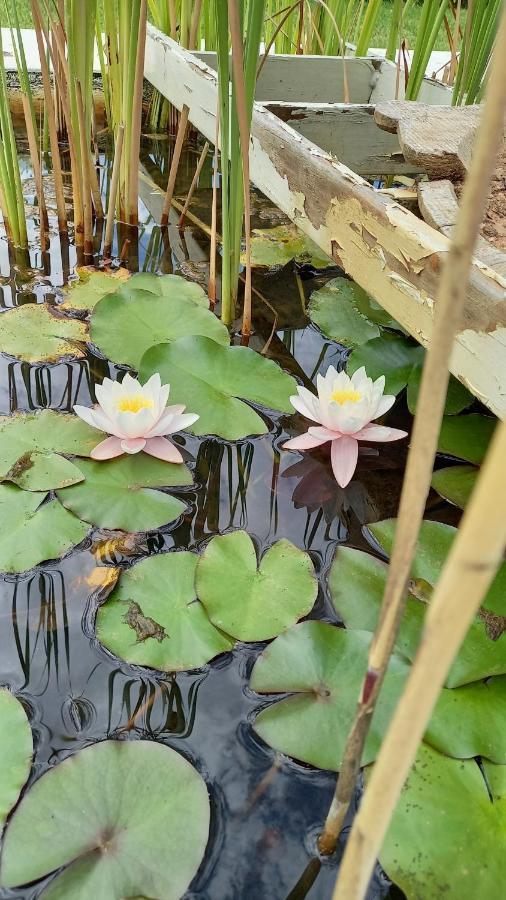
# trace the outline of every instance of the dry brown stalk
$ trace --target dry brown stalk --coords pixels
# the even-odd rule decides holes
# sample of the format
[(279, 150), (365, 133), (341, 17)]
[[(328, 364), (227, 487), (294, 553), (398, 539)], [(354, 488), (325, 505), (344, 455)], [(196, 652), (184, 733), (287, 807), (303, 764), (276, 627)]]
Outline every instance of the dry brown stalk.
[(172, 203), (176, 179), (187, 129), (189, 116), (189, 107), (183, 104), (179, 119), (179, 124), (169, 174), (167, 189), (164, 202), (161, 220), (161, 226), (165, 228), (168, 224), (170, 208)]
[(84, 250), (86, 256), (93, 256), (93, 239), (92, 198), (89, 168), (85, 161), (89, 158), (89, 148), (86, 135), (85, 117), (81, 83), (77, 80), (75, 84), (80, 137), (81, 158), (83, 162), (82, 171), (82, 177), (83, 191), (82, 195), (83, 207), (84, 235)]
[(370, 649), (367, 672), (362, 688), (355, 719), (346, 746), (334, 798), (320, 841), (321, 852), (329, 853), (334, 850), (354, 791), (365, 741), (377, 698), (382, 684), (404, 611), (407, 584), (430, 484), (449, 377), (448, 365), (456, 333), (461, 326), (469, 272), (476, 240), (485, 209), (488, 189), (503, 131), (506, 102), (506, 10), (499, 29), (488, 83), (486, 104), (474, 150), (471, 168), (464, 187), (459, 217), (442, 274), (431, 341), (426, 355), (421, 386), (401, 497), (395, 537), (379, 621)]
[(201, 48), (196, 48), (196, 42), (197, 41), (202, 5), (202, 0), (195, 0), (191, 23), (188, 49), (192, 50)]
[(28, 141), (29, 149), (34, 176), (40, 216), (40, 222), (41, 244), (42, 250), (46, 249), (48, 244), (47, 235), (49, 226), (47, 210), (44, 193), (43, 186), (41, 164), (29, 100), (27, 94), (23, 91), (22, 96), (23, 109)]
[(209, 150), (209, 142), (206, 141), (203, 148), (198, 161), (195, 173), (192, 180), (183, 208), (179, 221), (179, 225), (181, 228), (184, 224), (185, 217), (191, 203), (193, 196), (198, 184), (199, 178)]
[(115, 151), (109, 196), (106, 228), (104, 246), (104, 256), (109, 257), (112, 249), (113, 235), (116, 205), (121, 167), (121, 160), (124, 142), (125, 127), (122, 122), (119, 127), (115, 145)]

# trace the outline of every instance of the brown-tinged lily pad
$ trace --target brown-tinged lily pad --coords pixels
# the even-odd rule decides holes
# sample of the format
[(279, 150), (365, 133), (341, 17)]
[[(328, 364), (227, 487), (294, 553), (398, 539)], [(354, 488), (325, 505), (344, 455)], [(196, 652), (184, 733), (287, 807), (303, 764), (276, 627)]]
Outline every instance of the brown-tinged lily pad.
[(54, 315), (50, 312), (45, 304), (25, 304), (0, 314), (0, 347), (2, 353), (31, 363), (44, 362), (56, 362), (65, 357), (80, 358), (84, 356), (83, 344), (88, 340), (87, 328), (85, 324), (77, 320)]

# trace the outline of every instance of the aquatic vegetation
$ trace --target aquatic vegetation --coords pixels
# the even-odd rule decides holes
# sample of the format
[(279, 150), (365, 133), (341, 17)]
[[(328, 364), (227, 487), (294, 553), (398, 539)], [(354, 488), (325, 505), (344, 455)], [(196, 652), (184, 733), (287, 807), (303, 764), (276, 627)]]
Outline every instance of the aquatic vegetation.
[(31, 362), (53, 361), (66, 356), (82, 356), (83, 352), (79, 345), (85, 343), (87, 336), (87, 330), (84, 323), (75, 319), (64, 318), (53, 315), (45, 304), (27, 304), (8, 311), (0, 316), (0, 344), (4, 353)]
[(467, 504), (479, 475), (479, 467), (484, 460), (497, 423), (494, 419), (476, 414), (472, 414), (453, 418), (445, 417), (442, 422), (438, 449), (442, 454), (474, 464), (472, 465), (453, 465), (435, 470), (432, 479), (432, 487), (445, 499), (463, 509)]
[[(324, 287), (312, 293), (307, 311), (308, 316), (321, 330), (325, 335), (346, 347), (355, 348), (380, 336), (385, 328), (401, 330), (399, 325), (356, 283), (343, 277), (338, 277), (326, 283)], [(390, 353), (387, 360), (390, 362)]]
[(407, 436), (407, 432), (371, 423), (389, 410), (395, 401), (395, 396), (384, 395), (385, 379), (382, 375), (374, 382), (367, 375), (364, 367), (360, 368), (350, 377), (344, 372), (338, 373), (331, 365), (325, 375), (317, 377), (317, 396), (302, 386), (297, 387), (298, 395), (290, 398), (295, 409), (306, 417), (317, 423), (319, 427), (311, 426), (305, 434), (290, 440), (284, 444), (284, 449), (295, 450), (311, 449), (331, 441), (331, 455), (333, 472), (339, 485), (344, 488), (350, 481), (355, 471), (358, 459), (358, 441), (385, 442), (397, 440)]
[(126, 269), (121, 267), (114, 270), (99, 270), (88, 267), (77, 267), (75, 274), (79, 277), (67, 285), (63, 292), (64, 301), (57, 306), (59, 310), (79, 311), (92, 309), (99, 300), (107, 294), (116, 290), (120, 283), (130, 278), (130, 272)]
[(25, 710), (17, 698), (8, 690), (1, 688), (0, 693), (0, 752), (2, 760), (2, 767), (0, 775), (0, 831), (2, 830), (9, 813), (17, 801), (22, 788), (28, 777), (31, 768), (33, 749), (32, 734)]

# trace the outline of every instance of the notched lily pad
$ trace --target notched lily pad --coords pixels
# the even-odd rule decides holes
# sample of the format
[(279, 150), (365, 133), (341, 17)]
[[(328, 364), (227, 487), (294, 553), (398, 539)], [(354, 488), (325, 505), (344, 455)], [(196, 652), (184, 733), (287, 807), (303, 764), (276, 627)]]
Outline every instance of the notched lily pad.
[(347, 347), (355, 347), (380, 336), (380, 325), (396, 329), (401, 328), (358, 284), (343, 277), (338, 277), (328, 282), (323, 288), (312, 293), (307, 314), (326, 336)]
[(86, 325), (78, 320), (56, 316), (50, 313), (45, 304), (26, 304), (0, 314), (0, 343), (1, 353), (33, 363), (42, 362), (56, 362), (65, 357), (80, 358), (84, 356), (83, 346), (88, 338)]
[(123, 574), (118, 585), (107, 602), (98, 609), (96, 628), (98, 640), (118, 657), (131, 663), (169, 672), (188, 670), (203, 666), (216, 656), (233, 648), (234, 641), (216, 628), (209, 619), (204, 606), (196, 599), (195, 574), (198, 556), (190, 552), (185, 551), (160, 554), (141, 561)]
[(316, 599), (318, 586), (310, 556), (286, 540), (279, 540), (267, 550), (258, 565), (255, 547), (249, 535), (244, 531), (237, 531), (229, 534), (212, 538), (201, 557), (197, 568), (196, 583), (197, 593), (214, 625), (241, 641), (259, 641), (273, 638), (310, 612)]
[(123, 267), (112, 271), (97, 270), (89, 267), (79, 267), (75, 270), (80, 280), (70, 282), (63, 292), (65, 300), (59, 305), (59, 309), (80, 311), (92, 309), (103, 296), (118, 289), (119, 285), (130, 278), (130, 272)]
[(464, 509), (470, 497), (476, 483), (479, 473), (479, 469), (473, 466), (454, 466), (440, 469), (434, 472), (431, 483), (433, 488), (445, 499), (460, 508)]
[(175, 296), (179, 299), (187, 300), (204, 309), (209, 309), (209, 299), (202, 287), (194, 282), (186, 280), (180, 276), (172, 274), (159, 276), (148, 273), (136, 273), (132, 277), (129, 283), (129, 289), (144, 290), (159, 296), (166, 296), (170, 298)]
[(31, 883), (63, 868), (44, 891), (45, 900), (68, 900), (80, 898), (144, 897), (177, 900), (184, 895), (203, 858), (209, 834), (210, 810), (207, 788), (199, 773), (180, 755), (166, 746), (150, 741), (106, 741), (84, 749), (50, 769), (33, 784), (14, 813), (6, 832), (1, 862), (0, 879), (4, 888), (12, 888)]
[(10, 691), (0, 688), (0, 756), (1, 760), (0, 775), (0, 833), (10, 811), (17, 801), (22, 788), (28, 777), (31, 769), (33, 748), (31, 729), (23, 706)]

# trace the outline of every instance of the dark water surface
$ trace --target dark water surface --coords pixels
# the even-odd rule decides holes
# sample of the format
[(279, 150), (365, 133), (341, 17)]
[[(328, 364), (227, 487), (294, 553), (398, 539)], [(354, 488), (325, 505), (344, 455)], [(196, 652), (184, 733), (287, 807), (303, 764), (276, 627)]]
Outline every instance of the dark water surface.
[[(106, 738), (158, 740), (186, 755), (206, 779), (212, 801), (212, 830), (207, 854), (187, 896), (197, 900), (285, 900), (291, 893), (313, 855), (316, 837), (332, 798), (336, 775), (307, 767), (277, 754), (257, 738), (252, 728), (255, 711), (264, 701), (248, 689), (249, 672), (263, 644), (242, 645), (198, 671), (170, 676), (121, 663), (99, 645), (92, 631), (97, 602), (97, 565), (129, 565), (141, 557), (174, 548), (199, 550), (212, 535), (240, 527), (251, 533), (260, 553), (281, 537), (310, 552), (321, 585), (312, 617), (336, 622), (325, 580), (338, 543), (367, 548), (362, 525), (396, 514), (407, 443), (381, 445), (381, 453), (361, 456), (356, 476), (345, 491), (335, 484), (326, 450), (304, 455), (280, 450), (285, 438), (304, 429), (301, 418), (264, 413), (270, 434), (233, 444), (219, 439), (180, 437), (194, 476), (194, 486), (183, 491), (189, 512), (176, 524), (126, 542), (115, 540), (118, 535), (97, 532), (59, 563), (47, 563), (26, 574), (1, 580), (0, 680), (21, 699), (30, 717), (36, 747), (31, 780), (79, 749)], [(279, 320), (268, 353), (307, 384), (332, 363), (338, 366), (346, 358), (342, 349), (322, 336), (304, 317), (299, 286), (306, 297), (328, 277), (302, 270), (297, 284), (293, 264), (282, 271), (254, 277), (256, 286), (278, 312)], [(0, 414), (48, 407), (69, 412), (74, 403), (94, 403), (94, 384), (116, 371), (107, 361), (90, 351), (85, 359), (51, 365), (31, 365), (0, 356)], [(0, 306), (7, 307), (27, 302), (58, 302), (58, 290), (77, 264), (73, 245), (61, 252), (59, 239), (53, 235), (49, 252), (40, 254), (35, 218), (31, 223), (30, 270), (9, 257), (5, 240), (0, 240)], [(141, 270), (179, 273), (206, 282), (208, 242), (202, 231), (190, 222), (181, 233), (174, 223), (165, 242), (144, 204), (139, 232), (138, 266)], [(333, 860), (325, 862), (307, 896), (313, 900), (327, 900), (332, 894), (341, 847)], [(270, 335), (273, 318), (267, 305), (256, 302), (254, 347), (261, 348)], [(145, 164), (163, 183), (167, 142), (146, 146)], [(192, 210), (198, 217), (209, 218), (209, 168)], [(369, 898), (402, 897), (378, 871)], [(196, 154), (188, 153), (180, 171), (178, 191), (183, 196), (194, 172)], [(37, 898), (47, 881), (28, 889), (0, 892), (1, 898)], [(259, 198), (255, 226), (269, 228), (269, 211)], [(448, 507), (438, 501), (432, 513), (442, 519)], [(402, 410), (391, 415), (391, 425), (404, 418)], [(146, 790), (157, 790), (146, 771)]]

